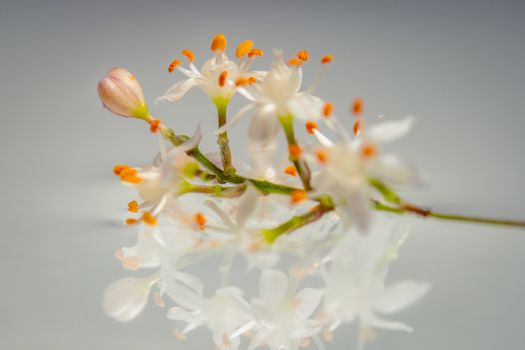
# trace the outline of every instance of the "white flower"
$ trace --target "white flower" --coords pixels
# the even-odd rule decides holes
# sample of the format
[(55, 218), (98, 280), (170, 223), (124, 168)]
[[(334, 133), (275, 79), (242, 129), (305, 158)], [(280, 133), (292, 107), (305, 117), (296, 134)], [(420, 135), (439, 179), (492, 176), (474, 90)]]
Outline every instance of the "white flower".
[(216, 104), (226, 102), (236, 93), (238, 86), (246, 84), (251, 84), (264, 75), (264, 72), (258, 72), (250, 71), (254, 58), (263, 54), (260, 49), (252, 49), (253, 43), (249, 40), (239, 44), (236, 53), (237, 57), (242, 59), (240, 65), (229, 59), (225, 53), (227, 40), (223, 34), (217, 34), (212, 41), (211, 48), (215, 55), (204, 63), (199, 72), (194, 63), (194, 54), (188, 50), (183, 50), (182, 54), (188, 57), (190, 70), (181, 67), (181, 61), (177, 60), (173, 61), (170, 67), (170, 73), (175, 68), (188, 78), (174, 85), (166, 91), (164, 95), (158, 98), (157, 101), (168, 101), (173, 102), (182, 98), (191, 88), (196, 86), (202, 89)]
[(244, 107), (223, 127), (215, 133), (220, 133), (226, 130), (252, 109), (256, 110), (251, 122), (250, 131), (250, 141), (254, 144), (265, 146), (271, 145), (279, 130), (279, 117), (291, 116), (302, 119), (318, 119), (322, 116), (323, 101), (307, 92), (300, 92), (302, 77), (302, 68), (298, 66), (288, 66), (283, 59), (281, 51), (276, 50), (271, 68), (260, 83), (245, 87), (238, 90), (252, 102)]
[(186, 151), (191, 150), (199, 144), (201, 137), (199, 126), (190, 139), (178, 146), (173, 148), (168, 152), (162, 147), (160, 154), (155, 160), (153, 165), (138, 169), (127, 167), (116, 170), (116, 174), (119, 175), (123, 183), (129, 185), (134, 186), (143, 202), (139, 208), (149, 208), (153, 215), (157, 215), (166, 205), (171, 198), (177, 197), (180, 193), (181, 188), (186, 172), (190, 165), (198, 166), (196, 162), (186, 155)]
[(384, 319), (377, 314), (390, 314), (395, 313), (411, 305), (423, 296), (429, 290), (429, 284), (411, 281), (400, 282), (385, 288), (385, 280), (390, 262), (396, 258), (398, 250), (407, 237), (408, 229), (407, 225), (400, 225), (391, 233), (385, 232), (385, 228), (391, 226), (381, 220), (377, 227), (365, 236), (354, 232), (349, 232), (341, 243), (329, 255), (329, 262), (324, 275), (326, 287), (326, 292), (323, 310), (329, 320), (331, 331), (343, 323), (358, 321), (362, 330), (368, 327), (412, 332), (412, 328), (402, 323)]
[(401, 162), (397, 156), (383, 152), (382, 148), (383, 144), (401, 137), (409, 131), (413, 122), (413, 118), (407, 117), (400, 120), (383, 122), (372, 126), (364, 132), (363, 137), (350, 142), (344, 141), (334, 144), (319, 132), (314, 131), (318, 138), (325, 146), (319, 151), (323, 156), (323, 167), (313, 179), (313, 185), (317, 193), (331, 195), (338, 206), (336, 211), (346, 223), (356, 222), (362, 230), (366, 230), (370, 221), (371, 211), (371, 204), (370, 197), (373, 192), (369, 184), (370, 180), (376, 179), (397, 189), (406, 187), (416, 182), (417, 176), (412, 170)]
[(126, 278), (116, 281), (106, 288), (104, 295), (103, 309), (106, 314), (115, 319), (122, 322), (127, 322), (132, 320), (140, 314), (144, 308), (147, 302), (151, 287), (155, 283), (156, 277), (151, 278)]
[(295, 295), (295, 288), (289, 285), (288, 277), (283, 272), (276, 270), (264, 270), (260, 276), (259, 287), (260, 298), (252, 300), (252, 308), (257, 324), (254, 329), (256, 334), (249, 348), (251, 350), (265, 343), (272, 350), (288, 349), (292, 350), (297, 349), (301, 339), (308, 338), (319, 332), (319, 325), (313, 320), (309, 318), (318, 306), (322, 297), (322, 291), (311, 288), (304, 288)]
[(169, 310), (168, 317), (173, 320), (185, 322), (186, 326), (181, 334), (186, 334), (197, 327), (204, 326), (208, 327), (212, 332), (214, 342), (220, 349), (237, 349), (240, 343), (239, 334), (234, 334), (239, 328), (249, 323), (252, 319), (249, 304), (243, 299), (241, 290), (234, 287), (225, 287), (217, 290), (213, 298), (207, 299), (202, 296), (202, 290), (192, 289), (193, 294), (191, 303), (185, 303), (186, 307), (174, 307)]

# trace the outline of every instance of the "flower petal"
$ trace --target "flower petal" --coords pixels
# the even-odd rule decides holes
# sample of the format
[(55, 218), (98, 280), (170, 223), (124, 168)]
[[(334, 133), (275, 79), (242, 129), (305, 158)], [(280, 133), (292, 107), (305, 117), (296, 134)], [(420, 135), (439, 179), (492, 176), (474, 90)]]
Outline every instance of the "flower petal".
[(305, 318), (310, 317), (312, 313), (313, 313), (320, 303), (323, 296), (323, 291), (318, 289), (310, 288), (304, 288), (298, 293), (296, 297), (300, 300), (300, 305), (298, 311), (301, 316)]
[(393, 330), (402, 331), (410, 333), (413, 332), (413, 328), (401, 322), (387, 320), (379, 317), (375, 315), (369, 315), (362, 320), (364, 325), (376, 328), (388, 330)]
[(282, 271), (269, 269), (268, 270), (264, 270), (261, 274), (259, 282), (259, 290), (260, 296), (263, 301), (269, 305), (274, 307), (281, 304), (285, 296), (288, 286), (288, 278)]
[(280, 127), (275, 108), (273, 105), (263, 105), (254, 116), (251, 121), (249, 133), (250, 142), (261, 147), (265, 147), (272, 144), (272, 142), (278, 134)]
[(183, 97), (190, 89), (196, 85), (194, 77), (189, 79), (178, 82), (169, 89), (161, 96), (156, 99), (155, 102), (156, 103), (160, 101), (166, 101), (173, 102), (177, 101)]
[(405, 281), (403, 282), (399, 282), (387, 288), (384, 295), (377, 304), (376, 309), (379, 312), (388, 314), (395, 313), (409, 306), (417, 301), (427, 293), (430, 288), (430, 284), (412, 281)]
[(252, 186), (248, 185), (248, 186), (239, 203), (235, 218), (236, 222), (239, 227), (243, 227), (248, 219), (256, 208), (258, 202), (259, 194), (257, 189)]
[(374, 142), (381, 143), (387, 143), (402, 137), (408, 133), (412, 127), (414, 120), (414, 116), (408, 116), (401, 119), (390, 121), (386, 121), (378, 123), (369, 127), (366, 131), (366, 138), (368, 138)]
[(308, 119), (318, 120), (322, 117), (321, 112), (323, 108), (324, 103), (321, 99), (317, 97), (307, 93), (299, 93), (293, 98), (288, 102), (288, 106), (294, 117), (304, 120), (310, 120)]

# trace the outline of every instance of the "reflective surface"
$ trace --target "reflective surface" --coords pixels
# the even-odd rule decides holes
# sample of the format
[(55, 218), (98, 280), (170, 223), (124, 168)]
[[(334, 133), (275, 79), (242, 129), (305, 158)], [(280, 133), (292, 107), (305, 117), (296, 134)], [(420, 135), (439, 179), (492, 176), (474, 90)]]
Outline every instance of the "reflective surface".
[[(156, 151), (156, 141), (141, 123), (114, 117), (101, 108), (96, 92), (96, 83), (112, 65), (126, 66), (141, 82), (150, 103), (179, 77), (167, 74), (167, 65), (185, 48), (194, 49), (199, 64), (207, 57), (210, 36), (223, 31), (230, 39), (230, 51), (239, 41), (251, 38), (269, 54), (271, 47), (283, 47), (290, 56), (300, 49), (308, 49), (312, 58), (331, 52), (336, 58), (317, 93), (335, 104), (337, 114), (351, 125), (347, 110), (351, 97), (364, 97), (367, 117), (385, 114), (385, 118), (414, 114), (418, 120), (413, 134), (393, 147), (427, 174), (428, 185), (405, 196), (432, 208), (460, 213), (525, 218), (524, 194), (525, 156), (523, 97), (525, 74), (525, 5), (522, 1), (484, 2), (455, 1), (435, 2), (407, 1), (322, 1), (185, 2), (161, 1), (43, 1), (11, 1), (0, 3), (1, 101), (0, 155), (3, 165), (0, 186), (0, 349), (160, 349), (210, 347), (209, 334), (199, 331), (181, 344), (171, 334), (172, 325), (153, 303), (139, 319), (130, 324), (118, 324), (104, 316), (100, 304), (104, 287), (125, 274), (113, 256), (115, 249), (134, 241), (134, 232), (118, 225), (133, 194), (114, 179), (110, 169), (117, 163), (144, 164)], [(525, 342), (522, 326), (525, 322), (524, 231), (463, 224), (416, 220), (414, 231), (392, 271), (391, 280), (407, 277), (431, 281), (434, 287), (427, 297), (398, 317), (417, 328), (413, 336), (383, 331), (369, 349), (469, 349), (520, 348)], [(204, 134), (214, 130), (215, 118), (212, 105), (200, 91), (194, 90), (181, 103), (152, 105), (153, 113), (181, 132), (190, 133), (198, 121), (203, 121)], [(355, 341), (353, 327), (340, 328), (328, 349), (346, 348)], [(230, 137), (238, 159), (245, 159), (245, 120)], [(307, 85), (319, 67), (313, 58), (306, 66), (305, 81)], [(215, 271), (210, 265), (198, 268), (201, 278), (213, 278)], [(204, 140), (203, 149), (215, 150), (215, 139)], [(233, 102), (234, 109), (244, 103), (240, 97)], [(261, 68), (269, 62), (268, 54), (257, 67)]]

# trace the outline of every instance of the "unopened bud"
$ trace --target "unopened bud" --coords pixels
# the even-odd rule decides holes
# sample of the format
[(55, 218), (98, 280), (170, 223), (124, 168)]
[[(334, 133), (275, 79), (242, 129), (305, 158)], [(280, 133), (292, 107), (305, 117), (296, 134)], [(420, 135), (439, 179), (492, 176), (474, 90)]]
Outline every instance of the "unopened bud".
[(120, 116), (147, 119), (149, 114), (145, 101), (142, 88), (134, 76), (124, 68), (113, 68), (108, 72), (104, 78), (99, 81), (98, 86), (98, 93), (103, 104), (109, 111)]

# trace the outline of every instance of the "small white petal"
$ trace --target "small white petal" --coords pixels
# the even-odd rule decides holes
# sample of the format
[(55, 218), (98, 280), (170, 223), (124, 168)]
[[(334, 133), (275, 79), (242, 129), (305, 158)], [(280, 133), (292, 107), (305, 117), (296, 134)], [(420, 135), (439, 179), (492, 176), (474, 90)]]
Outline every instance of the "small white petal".
[(302, 317), (306, 318), (310, 317), (315, 310), (318, 306), (323, 296), (323, 291), (318, 289), (310, 288), (304, 288), (298, 293), (296, 297), (300, 300), (300, 305), (298, 311)]
[(161, 96), (156, 99), (155, 102), (156, 103), (160, 101), (165, 101), (174, 102), (182, 98), (190, 89), (196, 85), (196, 81), (193, 78), (185, 80), (179, 82), (174, 85), (169, 89)]
[(417, 301), (427, 293), (430, 288), (430, 284), (411, 281), (405, 281), (403, 282), (399, 282), (387, 288), (383, 297), (379, 301), (376, 307), (377, 311), (388, 314), (395, 313), (409, 306)]
[(304, 120), (310, 120), (308, 119), (318, 120), (322, 117), (321, 112), (323, 108), (324, 103), (321, 99), (317, 97), (307, 93), (299, 93), (293, 98), (288, 101), (288, 106), (294, 117)]
[(269, 270), (264, 270), (261, 274), (259, 282), (259, 291), (261, 299), (267, 304), (272, 306), (276, 306), (280, 304), (284, 298), (288, 287), (288, 277), (282, 272), (278, 270), (274, 270), (268, 269)]
[(248, 219), (253, 213), (256, 208), (258, 202), (259, 194), (258, 190), (249, 184), (238, 205), (238, 208), (236, 214), (236, 222), (239, 227), (243, 227)]
[(363, 321), (364, 325), (369, 326), (375, 328), (383, 329), (387, 330), (402, 331), (410, 333), (413, 332), (413, 328), (401, 322), (392, 321), (381, 318), (375, 315), (368, 315)]
[(194, 276), (190, 274), (177, 271), (173, 271), (172, 276), (173, 274), (174, 280), (175, 279), (183, 283), (189, 287), (200, 295), (204, 294), (203, 293), (204, 286), (201, 280)]
[(381, 143), (386, 143), (397, 139), (402, 137), (408, 133), (412, 127), (414, 121), (414, 117), (408, 116), (401, 119), (392, 121), (386, 121), (378, 123), (369, 127), (366, 131), (366, 137), (374, 142)]
[(280, 127), (275, 108), (273, 105), (266, 105), (261, 107), (251, 120), (249, 132), (250, 143), (265, 147), (272, 144), (278, 134)]
[(148, 280), (140, 278), (124, 278), (113, 283), (107, 287), (104, 296), (103, 308), (105, 313), (115, 319), (122, 322), (127, 322), (132, 320), (135, 318), (142, 312), (146, 305), (150, 290), (151, 284)]

